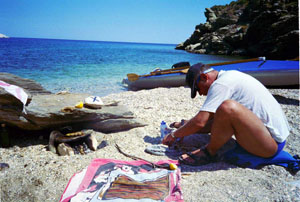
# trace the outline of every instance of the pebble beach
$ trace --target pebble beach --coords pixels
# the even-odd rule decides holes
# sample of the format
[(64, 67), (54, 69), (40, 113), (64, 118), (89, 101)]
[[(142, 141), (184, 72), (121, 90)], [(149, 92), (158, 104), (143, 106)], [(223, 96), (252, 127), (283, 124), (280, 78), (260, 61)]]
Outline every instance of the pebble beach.
[[(103, 141), (108, 142), (107, 146), (85, 155), (65, 156), (59, 156), (47, 150), (48, 140), (46, 135), (23, 135), (14, 134), (13, 146), (6, 148), (0, 148), (0, 163), (8, 163), (10, 168), (0, 170), (0, 202), (37, 201), (50, 202), (59, 201), (62, 194), (72, 176), (88, 166), (92, 159), (101, 158), (124, 160), (132, 160), (117, 151), (115, 144), (117, 143), (124, 152), (139, 157), (155, 162), (164, 159), (170, 159), (170, 156), (157, 156), (149, 154), (144, 151), (148, 146), (160, 144), (160, 136), (159, 127), (162, 120), (168, 123), (191, 118), (197, 113), (206, 98), (198, 96), (194, 99), (190, 98), (190, 88), (180, 87), (178, 88), (159, 88), (150, 90), (130, 91), (109, 95), (102, 98), (103, 102), (119, 101), (119, 104), (124, 105), (139, 119), (148, 125), (122, 132), (107, 134), (96, 132), (94, 134), (99, 143)], [(281, 167), (272, 165), (257, 169), (241, 168), (221, 161), (198, 167), (184, 166), (180, 168), (182, 173), (181, 184), (184, 201), (292, 201), (300, 201), (300, 172), (294, 175)], [(300, 154), (300, 142), (299, 89), (269, 89), (281, 105), (289, 122), (291, 130), (284, 150), (293, 155)], [(209, 134), (195, 134), (190, 137), (195, 147), (200, 147), (209, 140)], [(228, 142), (220, 152), (221, 153), (231, 148), (234, 140)]]

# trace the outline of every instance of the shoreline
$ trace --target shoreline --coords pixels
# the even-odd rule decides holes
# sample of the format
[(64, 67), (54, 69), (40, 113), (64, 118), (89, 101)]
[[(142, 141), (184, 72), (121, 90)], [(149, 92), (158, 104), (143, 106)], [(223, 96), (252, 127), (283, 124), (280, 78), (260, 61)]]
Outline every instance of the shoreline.
[[(58, 201), (72, 176), (89, 165), (90, 161), (95, 158), (107, 158), (123, 160), (131, 160), (118, 152), (114, 146), (117, 142), (124, 152), (152, 161), (156, 161), (170, 158), (166, 156), (156, 156), (145, 153), (145, 148), (150, 145), (159, 143), (160, 136), (159, 127), (162, 120), (169, 123), (183, 119), (189, 119), (197, 113), (205, 98), (197, 96), (194, 100), (190, 98), (190, 89), (183, 87), (177, 88), (158, 88), (150, 90), (127, 91), (102, 97), (103, 102), (120, 101), (120, 105), (125, 105), (138, 118), (145, 122), (147, 126), (116, 133), (106, 134), (97, 132), (96, 137), (99, 143), (104, 140), (108, 142), (108, 146), (86, 155), (64, 156), (59, 156), (46, 150), (48, 139), (40, 137), (22, 137), (15, 141), (15, 145), (9, 148), (0, 148), (0, 162), (7, 163), (11, 167), (0, 172), (0, 200), (5, 201)], [(300, 172), (293, 176), (283, 168), (278, 166), (266, 166), (261, 169), (244, 169), (222, 162), (218, 162), (202, 166), (193, 167), (183, 166), (181, 184), (185, 201), (300, 201)], [(299, 89), (268, 89), (280, 103), (287, 117), (291, 128), (291, 132), (284, 150), (289, 152), (293, 155), (300, 154), (299, 103)], [(202, 135), (194, 134), (196, 147), (208, 141), (209, 136), (206, 134)], [(227, 143), (224, 149), (230, 147), (232, 143)], [(292, 182), (299, 182), (298, 186)]]

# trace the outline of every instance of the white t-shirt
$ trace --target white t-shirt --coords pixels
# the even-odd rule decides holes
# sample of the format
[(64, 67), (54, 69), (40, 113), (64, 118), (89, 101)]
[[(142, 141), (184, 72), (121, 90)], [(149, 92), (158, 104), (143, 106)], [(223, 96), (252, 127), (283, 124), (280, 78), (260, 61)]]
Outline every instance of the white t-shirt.
[(279, 104), (267, 89), (257, 80), (251, 76), (241, 72), (233, 70), (229, 71), (220, 71), (217, 79), (213, 83), (210, 87), (208, 91), (207, 97), (200, 111), (206, 111), (215, 113), (217, 109), (223, 101), (230, 99), (236, 101), (244, 106), (253, 112), (264, 124), (268, 129), (272, 136), (276, 141), (280, 143), (284, 141), (289, 134), (290, 127), (289, 126), (286, 118)]

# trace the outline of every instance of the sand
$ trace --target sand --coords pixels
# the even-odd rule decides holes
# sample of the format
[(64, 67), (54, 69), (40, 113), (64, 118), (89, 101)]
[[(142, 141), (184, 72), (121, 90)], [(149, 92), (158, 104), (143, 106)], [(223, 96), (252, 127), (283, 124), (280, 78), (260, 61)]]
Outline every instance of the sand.
[[(51, 202), (59, 200), (70, 178), (76, 173), (87, 167), (93, 158), (109, 158), (123, 160), (131, 160), (118, 152), (114, 146), (117, 142), (124, 152), (153, 161), (170, 158), (166, 156), (156, 156), (143, 152), (147, 146), (159, 143), (159, 127), (162, 120), (169, 123), (183, 119), (189, 119), (197, 113), (205, 97), (190, 98), (190, 90), (183, 87), (179, 88), (160, 88), (135, 92), (130, 91), (103, 97), (103, 102), (117, 101), (126, 106), (141, 120), (147, 124), (147, 126), (111, 134), (95, 133), (99, 142), (104, 140), (108, 141), (108, 146), (86, 155), (60, 156), (52, 153), (47, 150), (48, 139), (42, 136), (20, 135), (14, 142), (14, 146), (7, 148), (0, 148), (0, 162), (8, 163), (10, 168), (0, 171), (0, 202), (11, 201), (36, 201)], [(300, 171), (294, 176), (283, 168), (278, 166), (266, 166), (261, 169), (245, 169), (223, 162), (218, 162), (202, 166), (195, 167), (185, 166), (181, 168), (183, 174), (181, 182), (185, 201), (300, 201)], [(299, 103), (299, 89), (270, 89), (271, 93), (278, 99), (288, 119), (291, 128), (291, 133), (287, 140), (285, 150), (293, 154), (300, 154)], [(191, 137), (195, 139), (194, 146), (199, 146), (206, 143), (209, 139), (209, 134), (196, 134)], [(221, 151), (225, 151), (233, 145), (231, 140)]]

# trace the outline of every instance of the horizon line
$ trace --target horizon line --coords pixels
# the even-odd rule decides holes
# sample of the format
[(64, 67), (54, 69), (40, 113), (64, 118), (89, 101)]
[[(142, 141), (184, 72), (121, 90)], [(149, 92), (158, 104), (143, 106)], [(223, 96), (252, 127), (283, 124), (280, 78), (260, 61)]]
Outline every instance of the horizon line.
[(4, 39), (15, 38), (32, 39), (37, 39), (54, 40), (58, 40), (75, 41), (79, 41), (96, 42), (100, 42), (117, 43), (126, 43), (141, 44), (145, 44), (162, 45), (175, 45), (175, 46), (179, 44), (168, 43), (164, 43), (160, 42), (161, 43), (149, 42), (140, 42), (124, 41), (110, 41), (96, 40), (92, 40), (76, 39), (69, 39), (53, 38), (44, 38), (28, 37), (12, 37), (8, 36), (8, 38), (2, 38)]

